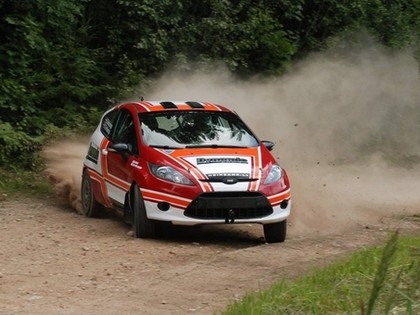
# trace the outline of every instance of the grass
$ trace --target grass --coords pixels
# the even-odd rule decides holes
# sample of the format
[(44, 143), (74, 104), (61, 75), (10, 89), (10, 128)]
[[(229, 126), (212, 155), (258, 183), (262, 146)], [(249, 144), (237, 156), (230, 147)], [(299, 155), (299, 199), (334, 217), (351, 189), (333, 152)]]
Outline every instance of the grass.
[(324, 269), (315, 269), (307, 275), (292, 282), (280, 281), (267, 290), (246, 295), (242, 300), (234, 302), (227, 307), (223, 315), (270, 314), (358, 314), (366, 315), (377, 314), (420, 314), (420, 236), (410, 237), (406, 236), (402, 237), (395, 231), (383, 248), (377, 247), (356, 253), (345, 262), (335, 263)]
[(28, 196), (43, 196), (48, 195), (53, 193), (53, 188), (47, 177), (42, 174), (42, 172), (38, 173), (33, 171), (13, 170), (7, 170), (3, 168), (0, 168), (0, 199), (1, 199), (7, 196), (25, 195)]

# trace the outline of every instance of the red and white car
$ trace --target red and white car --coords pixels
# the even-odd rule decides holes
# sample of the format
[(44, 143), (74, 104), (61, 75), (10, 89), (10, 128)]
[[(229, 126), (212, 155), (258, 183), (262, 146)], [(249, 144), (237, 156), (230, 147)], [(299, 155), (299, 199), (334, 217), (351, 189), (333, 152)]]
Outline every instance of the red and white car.
[(154, 237), (160, 222), (167, 222), (177, 225), (256, 223), (263, 224), (264, 235), (267, 242), (282, 242), (286, 239), (287, 221), (291, 208), (291, 197), (289, 180), (285, 171), (270, 153), (274, 143), (267, 141), (260, 141), (235, 113), (220, 105), (200, 102), (176, 102), (168, 101), (156, 102), (140, 101), (117, 105), (105, 113), (91, 138), (83, 169), (81, 196), (83, 213), (87, 216), (94, 216), (105, 207), (121, 211), (126, 222), (131, 223), (136, 237)]

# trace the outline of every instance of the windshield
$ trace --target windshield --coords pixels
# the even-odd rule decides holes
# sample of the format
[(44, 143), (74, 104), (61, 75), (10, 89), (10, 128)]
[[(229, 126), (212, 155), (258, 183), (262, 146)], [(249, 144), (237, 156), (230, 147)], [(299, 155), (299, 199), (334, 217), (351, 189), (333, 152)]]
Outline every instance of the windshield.
[(170, 111), (172, 112), (144, 113), (138, 115), (141, 123), (143, 142), (149, 146), (169, 148), (202, 147), (254, 147), (258, 146), (258, 141), (252, 133), (240, 119), (234, 114), (226, 112), (192, 111)]

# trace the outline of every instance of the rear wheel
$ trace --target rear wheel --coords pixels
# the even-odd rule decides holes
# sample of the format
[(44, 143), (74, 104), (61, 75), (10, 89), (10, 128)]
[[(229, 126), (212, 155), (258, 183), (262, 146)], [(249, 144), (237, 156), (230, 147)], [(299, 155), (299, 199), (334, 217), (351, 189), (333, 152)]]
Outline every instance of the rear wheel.
[(135, 185), (132, 192), (132, 203), (131, 203), (133, 214), (133, 223), (132, 223), (135, 236), (138, 238), (147, 238), (154, 237), (156, 232), (156, 227), (154, 221), (147, 218), (146, 210), (143, 199), (139, 190), (139, 186)]
[(287, 220), (285, 220), (277, 223), (265, 224), (263, 226), (265, 239), (267, 243), (269, 243), (284, 242), (286, 238), (287, 228)]
[(94, 217), (98, 215), (101, 211), (103, 207), (100, 203), (96, 201), (92, 188), (91, 179), (87, 170), (85, 169), (83, 173), (82, 180), (81, 190), (81, 194), (82, 212), (85, 216), (90, 217)]

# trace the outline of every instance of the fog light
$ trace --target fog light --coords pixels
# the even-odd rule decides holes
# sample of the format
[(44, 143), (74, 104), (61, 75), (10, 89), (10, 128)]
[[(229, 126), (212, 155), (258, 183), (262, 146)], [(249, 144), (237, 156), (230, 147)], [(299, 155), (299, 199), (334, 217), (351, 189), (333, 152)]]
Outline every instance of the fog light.
[(288, 205), (288, 200), (283, 200), (280, 205), (280, 206), (282, 209), (286, 209)]
[(161, 203), (157, 203), (159, 204), (157, 205), (160, 210), (163, 211), (168, 211), (170, 207), (169, 203), (165, 202), (159, 202)]

